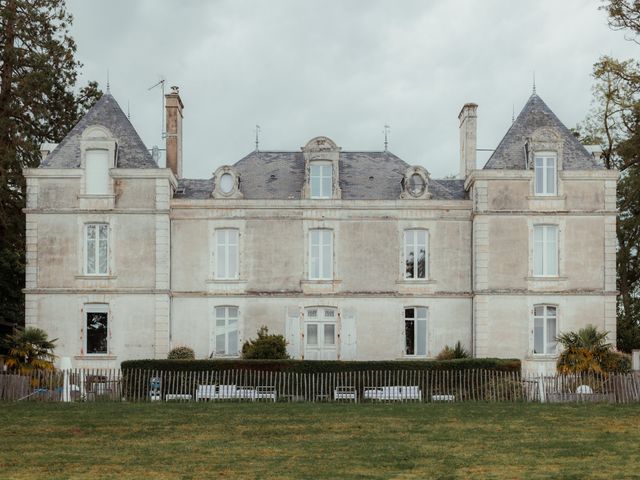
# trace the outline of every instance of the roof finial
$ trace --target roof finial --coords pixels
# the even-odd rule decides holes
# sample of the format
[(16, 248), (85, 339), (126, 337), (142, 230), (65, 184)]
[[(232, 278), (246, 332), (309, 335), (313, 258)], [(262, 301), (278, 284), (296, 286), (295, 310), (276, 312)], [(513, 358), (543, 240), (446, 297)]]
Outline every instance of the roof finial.
[(536, 86), (535, 69), (533, 72), (533, 83), (532, 94), (535, 95), (536, 95)]
[(512, 104), (512, 125), (515, 121), (515, 106), (516, 105)]
[(388, 135), (390, 131), (390, 125), (386, 124), (384, 126), (384, 151), (386, 152), (388, 149)]
[(259, 150), (259, 140), (260, 126), (257, 124), (256, 123), (255, 130), (255, 151), (258, 152)]
[(131, 116), (130, 118), (130, 102), (128, 99), (127, 104), (127, 117), (130, 121)]
[(107, 82), (106, 86), (107, 90), (107, 94), (110, 94), (110, 82), (109, 73), (109, 69), (107, 69)]

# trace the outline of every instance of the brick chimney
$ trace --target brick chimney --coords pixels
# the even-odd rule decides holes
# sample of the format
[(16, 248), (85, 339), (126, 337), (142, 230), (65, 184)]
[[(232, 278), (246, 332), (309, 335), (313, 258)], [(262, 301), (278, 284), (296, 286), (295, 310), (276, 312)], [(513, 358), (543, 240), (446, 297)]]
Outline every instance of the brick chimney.
[(178, 179), (182, 177), (182, 135), (183, 105), (179, 93), (179, 88), (176, 86), (171, 86), (171, 93), (165, 95), (166, 125), (166, 167), (171, 169)]
[(473, 103), (467, 103), (462, 108), (458, 117), (459, 121), (460, 143), (460, 169), (459, 178), (465, 180), (471, 171), (476, 169), (477, 126), (477, 109), (478, 105)]

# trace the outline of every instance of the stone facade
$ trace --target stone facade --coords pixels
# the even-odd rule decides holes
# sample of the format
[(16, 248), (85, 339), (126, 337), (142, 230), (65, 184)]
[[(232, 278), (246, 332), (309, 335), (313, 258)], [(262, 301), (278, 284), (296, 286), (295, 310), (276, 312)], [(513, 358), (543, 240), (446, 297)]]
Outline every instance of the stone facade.
[(605, 170), (571, 135), (539, 97), (533, 95), (483, 169), (476, 169), (476, 104), (465, 104), (460, 114), (460, 178), (453, 180), (433, 180), (423, 167), (409, 165), (389, 152), (344, 152), (328, 137), (315, 137), (297, 152), (252, 152), (236, 164), (218, 168), (211, 179), (182, 179), (182, 103), (177, 88), (167, 96), (167, 169), (158, 167), (113, 98), (106, 94), (37, 169), (27, 170), (27, 222), (26, 323), (46, 329), (58, 342), (57, 355), (71, 357), (75, 366), (96, 367), (116, 366), (128, 358), (163, 358), (173, 345), (190, 345), (199, 357), (233, 356), (261, 325), (286, 336), (292, 357), (312, 359), (373, 359), (430, 358), (458, 340), (477, 356), (521, 358), (529, 371), (552, 369), (557, 350), (551, 339), (556, 334), (592, 323), (615, 334), (615, 196), (617, 172)]

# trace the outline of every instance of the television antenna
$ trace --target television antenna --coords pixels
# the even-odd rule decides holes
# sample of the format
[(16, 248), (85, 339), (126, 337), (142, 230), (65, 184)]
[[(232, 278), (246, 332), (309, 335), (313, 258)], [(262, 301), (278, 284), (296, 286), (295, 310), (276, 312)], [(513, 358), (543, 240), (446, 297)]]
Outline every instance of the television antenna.
[(162, 77), (157, 83), (152, 86), (148, 88), (148, 91), (152, 90), (160, 86), (162, 96), (161, 99), (161, 137), (163, 140), (166, 136), (165, 127), (165, 104), (164, 106), (165, 98), (165, 86), (166, 80)]
[(390, 130), (390, 125), (386, 124), (384, 126), (384, 151), (386, 152), (388, 149), (388, 138)]

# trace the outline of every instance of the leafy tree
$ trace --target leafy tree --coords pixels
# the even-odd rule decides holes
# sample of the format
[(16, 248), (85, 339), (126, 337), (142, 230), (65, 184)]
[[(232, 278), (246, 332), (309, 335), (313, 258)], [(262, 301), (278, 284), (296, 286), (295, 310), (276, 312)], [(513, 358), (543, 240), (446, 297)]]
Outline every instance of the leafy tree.
[(25, 249), (23, 209), (25, 205), (26, 187), (22, 168), (37, 167), (40, 161), (40, 144), (47, 142), (58, 143), (85, 112), (101, 95), (96, 82), (91, 82), (76, 94), (74, 90), (80, 65), (74, 58), (76, 46), (68, 31), (73, 17), (66, 12), (64, 0), (0, 0), (0, 261), (0, 327), (23, 325), (24, 302), (21, 290), (24, 286)]
[(18, 371), (23, 374), (27, 374), (35, 370), (54, 370), (53, 362), (55, 358), (53, 352), (57, 339), (49, 340), (48, 335), (45, 331), (38, 328), (29, 327), (24, 330), (20, 330), (13, 334), (6, 337), (3, 342), (8, 352), (5, 362), (7, 367)]
[[(602, 146), (602, 157), (606, 168), (620, 170), (617, 197), (618, 216), (617, 221), (617, 238), (618, 242), (617, 261), (617, 288), (619, 292), (617, 304), (617, 347), (624, 352), (640, 347), (640, 126), (640, 63), (635, 60), (620, 60), (603, 55), (594, 66), (593, 74), (595, 79), (594, 91), (595, 107), (587, 119), (579, 128), (580, 137), (583, 143), (596, 143)], [(611, 0), (602, 8), (607, 12), (610, 27), (617, 30), (623, 30), (630, 35), (629, 39), (638, 43), (640, 32), (640, 2), (633, 0)]]
[(286, 341), (283, 335), (269, 334), (267, 326), (261, 326), (257, 333), (257, 339), (245, 342), (242, 348), (242, 357), (245, 359), (288, 359), (289, 357), (286, 351)]

